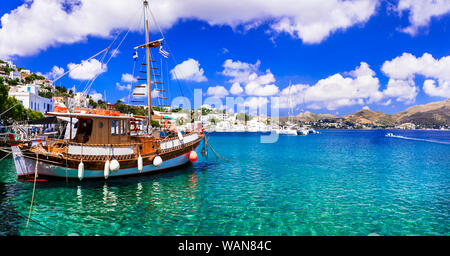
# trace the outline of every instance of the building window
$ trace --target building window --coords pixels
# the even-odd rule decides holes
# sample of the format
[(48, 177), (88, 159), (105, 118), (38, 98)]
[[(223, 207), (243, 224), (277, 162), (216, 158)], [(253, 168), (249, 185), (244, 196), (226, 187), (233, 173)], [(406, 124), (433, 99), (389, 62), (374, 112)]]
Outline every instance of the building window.
[(111, 120), (111, 135), (116, 136), (119, 134), (119, 124), (118, 120)]
[(125, 120), (121, 120), (121, 135), (124, 136), (126, 135), (126, 128), (125, 124), (126, 124)]
[(31, 92), (31, 87), (27, 87), (28, 92)]

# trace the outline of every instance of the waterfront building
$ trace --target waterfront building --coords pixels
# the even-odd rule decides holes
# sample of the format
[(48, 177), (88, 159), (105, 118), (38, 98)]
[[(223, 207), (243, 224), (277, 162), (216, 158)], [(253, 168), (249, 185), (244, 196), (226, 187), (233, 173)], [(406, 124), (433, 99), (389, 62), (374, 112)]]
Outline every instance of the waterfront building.
[(25, 107), (33, 110), (38, 111), (44, 114), (53, 110), (54, 103), (52, 99), (47, 98), (39, 96), (39, 86), (35, 84), (30, 84), (28, 85), (21, 85), (15, 86), (10, 88), (8, 95), (15, 98), (20, 101), (21, 104)]

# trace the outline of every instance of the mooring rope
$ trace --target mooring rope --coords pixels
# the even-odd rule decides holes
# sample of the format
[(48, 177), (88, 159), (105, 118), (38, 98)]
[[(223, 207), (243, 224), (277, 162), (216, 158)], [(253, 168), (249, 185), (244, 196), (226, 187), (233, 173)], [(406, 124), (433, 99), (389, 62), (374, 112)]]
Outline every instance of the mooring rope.
[(65, 176), (66, 180), (66, 186), (68, 183), (68, 167), (67, 169), (68, 161), (68, 145), (67, 141), (65, 142), (66, 146), (66, 154), (65, 159), (66, 157), (65, 162), (65, 170), (66, 178)]
[(31, 200), (29, 213), (27, 221), (26, 228), (28, 228), (29, 222), (31, 216), (32, 208), (34, 200), (35, 189), (36, 185), (37, 175), (38, 157), (39, 155), (37, 151), (36, 154), (36, 162), (35, 169), (34, 182), (33, 187), (32, 198)]
[(206, 135), (204, 138), (207, 144), (207, 146), (209, 146), (215, 155), (226, 161), (230, 162), (231, 161), (223, 157), (216, 152), (215, 151), (210, 144), (210, 142), (209, 144), (206, 138)]
[(10, 152), (1, 159), (0, 160), (1, 161), (7, 157), (12, 153)]

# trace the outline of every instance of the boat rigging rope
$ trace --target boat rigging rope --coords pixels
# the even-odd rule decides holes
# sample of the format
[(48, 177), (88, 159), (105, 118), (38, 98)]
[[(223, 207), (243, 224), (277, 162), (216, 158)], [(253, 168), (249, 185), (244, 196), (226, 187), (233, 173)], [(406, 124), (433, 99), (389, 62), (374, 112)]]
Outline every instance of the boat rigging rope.
[(11, 107), (2, 113), (0, 115), (1, 116), (6, 113), (12, 109), (16, 106), (20, 105), (21, 103), (20, 102), (16, 104)]
[[(147, 5), (150, 16), (157, 27), (164, 41), (166, 42), (167, 47), (168, 51), (169, 49), (170, 55), (176, 66), (178, 65), (178, 63), (173, 53), (170, 48), (169, 44), (164, 35), (154, 15), (149, 6), (148, 7)], [(177, 74), (177, 70), (174, 69), (172, 74), (177, 82), (180, 89), (180, 91), (183, 97), (185, 97), (182, 87), (180, 83), (180, 79), (179, 79)], [(187, 91), (190, 93), (190, 90)], [(191, 96), (193, 96), (192, 94)]]
[(28, 228), (29, 222), (31, 216), (32, 208), (34, 200), (35, 189), (36, 187), (37, 174), (38, 158), (39, 154), (36, 150), (36, 161), (35, 170), (34, 181), (32, 194), (32, 198), (31, 200), (29, 213), (26, 226), (26, 230)]
[[(110, 61), (118, 52), (118, 50), (126, 38), (130, 31), (135, 29), (140, 21), (139, 19), (138, 22), (135, 23), (134, 26), (130, 26), (124, 37), (122, 39), (116, 48), (112, 51), (111, 55), (107, 61), (105, 62), (107, 63), (103, 63), (103, 61), (106, 56), (107, 51), (105, 54), (102, 58), (101, 64), (103, 68), (103, 65), (107, 66)], [(86, 87), (83, 91), (86, 95), (87, 93), (96, 79), (100, 74), (98, 74), (90, 81), (89, 81)], [(119, 33), (114, 40), (107, 49), (111, 49), (110, 48), (119, 37), (122, 33)]]

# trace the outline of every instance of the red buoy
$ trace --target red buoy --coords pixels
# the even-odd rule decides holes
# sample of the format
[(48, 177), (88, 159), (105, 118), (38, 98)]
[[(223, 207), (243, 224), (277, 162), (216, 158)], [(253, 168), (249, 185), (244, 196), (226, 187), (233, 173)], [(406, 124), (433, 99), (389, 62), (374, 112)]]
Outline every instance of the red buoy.
[(196, 161), (198, 157), (196, 152), (195, 151), (191, 151), (189, 154), (189, 160), (190, 162), (194, 162)]

